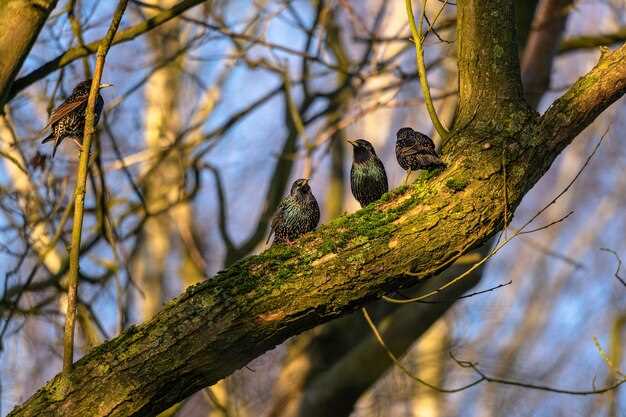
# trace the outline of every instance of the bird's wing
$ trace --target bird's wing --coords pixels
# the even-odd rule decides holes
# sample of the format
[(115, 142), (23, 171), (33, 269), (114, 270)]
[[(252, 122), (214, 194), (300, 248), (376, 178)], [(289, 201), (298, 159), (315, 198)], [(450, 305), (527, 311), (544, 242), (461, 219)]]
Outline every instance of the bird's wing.
[[(418, 132), (415, 133), (417, 133), (415, 138), (416, 140), (416, 146), (421, 147), (425, 149), (430, 149), (433, 153), (435, 150), (435, 145), (431, 138)], [(423, 152), (426, 153), (430, 153), (428, 152)]]
[(86, 105), (86, 99), (81, 97), (81, 98), (74, 100), (67, 100), (64, 102), (52, 112), (46, 125), (44, 129), (51, 126), (73, 111), (77, 109), (82, 105)]
[(407, 147), (399, 148), (398, 151), (398, 156), (408, 157), (416, 155), (422, 155), (427, 154), (436, 155), (436, 152), (434, 146), (430, 146), (420, 141), (416, 141), (413, 145)]
[(270, 230), (270, 231), (266, 240), (266, 244), (270, 242), (269, 241), (274, 233), (276, 228), (281, 221), (283, 220), (284, 214), (284, 203), (281, 202), (276, 213), (273, 218), (271, 223)]
[(380, 159), (378, 159), (377, 162), (379, 165), (381, 169), (385, 182), (386, 184), (388, 181), (385, 168), (384, 165)]
[(380, 181), (380, 189), (382, 195), (388, 191), (388, 179), (386, 173), (386, 171), (384, 165), (381, 160), (377, 158), (376, 162), (382, 172), (383, 181)]

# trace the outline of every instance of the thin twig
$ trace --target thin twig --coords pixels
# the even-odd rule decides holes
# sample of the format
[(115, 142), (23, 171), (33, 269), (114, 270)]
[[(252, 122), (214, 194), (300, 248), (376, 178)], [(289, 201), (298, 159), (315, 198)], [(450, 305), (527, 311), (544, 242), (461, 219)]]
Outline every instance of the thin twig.
[(478, 378), (469, 383), (457, 388), (448, 389), (439, 387), (429, 383), (412, 374), (398, 359), (385, 343), (380, 333), (365, 308), (362, 308), (362, 313), (376, 340), (385, 351), (394, 364), (405, 374), (412, 379), (436, 391), (443, 393), (455, 393), (479, 384), (485, 382), (514, 386), (536, 390), (546, 391), (554, 393), (581, 396), (601, 394), (615, 389), (626, 382), (625, 378), (613, 384), (599, 389), (589, 390), (572, 390), (556, 388), (549, 386), (528, 383), (503, 379), (490, 376), (481, 371), (475, 363), (459, 360), (450, 351), (449, 354), (456, 364), (463, 368), (471, 368), (478, 376)]
[(478, 368), (477, 364), (467, 361), (458, 360), (450, 351), (450, 356), (460, 367), (472, 369), (480, 377), (479, 381), (519, 387), (536, 390), (552, 392), (552, 393), (582, 396), (602, 394), (615, 389), (626, 382), (626, 378), (613, 384), (599, 389), (587, 390), (573, 390), (556, 388), (545, 385), (532, 384), (493, 377), (486, 374)]
[(26, 168), (22, 166), (18, 160), (13, 156), (1, 149), (0, 150), (0, 156), (1, 156), (7, 159), (12, 162), (15, 166), (25, 174), (30, 175)]
[(118, 28), (129, 0), (120, 0), (115, 11), (109, 28), (98, 48), (96, 59), (96, 63), (87, 106), (83, 140), (82, 145), (83, 149), (81, 154), (77, 172), (76, 186), (74, 196), (74, 217), (72, 231), (72, 237), (69, 257), (68, 290), (64, 336), (63, 373), (67, 378), (72, 369), (73, 361), (73, 348), (76, 313), (78, 279), (79, 271), (79, 261), (84, 205), (89, 159), (89, 153), (95, 129), (95, 106), (99, 91), (106, 55), (111, 45), (114, 36)]
[(600, 248), (600, 250), (608, 252), (614, 255), (618, 263), (617, 268), (614, 274), (614, 275), (626, 288), (626, 281), (625, 279), (621, 277), (619, 273), (622, 265), (622, 261), (617, 252), (611, 249), (607, 248)]
[(405, 374), (412, 379), (436, 391), (444, 393), (455, 393), (469, 388), (482, 382), (484, 380), (480, 378), (470, 383), (457, 388), (447, 389), (439, 387), (429, 383), (414, 375), (400, 362), (393, 352), (389, 349), (365, 308), (362, 308), (362, 313), (366, 321), (373, 333), (377, 341), (385, 351), (393, 363)]
[(602, 347), (597, 337), (593, 336), (592, 335), (592, 339), (601, 357), (607, 366), (611, 370), (622, 379), (626, 379), (626, 375), (616, 366), (620, 364), (615, 364), (611, 359), (607, 353)]
[[(487, 293), (497, 290), (503, 287), (511, 285), (513, 281), (509, 280), (508, 282), (504, 283), (482, 290), (474, 292), (457, 297), (453, 299), (445, 299), (429, 301), (421, 300), (416, 303), (429, 304), (436, 304), (449, 303)], [(391, 299), (386, 296), (381, 297), (387, 301), (389, 301), (396, 304), (397, 300), (395, 299)], [(398, 294), (402, 295), (401, 293)]]
[(425, 104), (432, 122), (440, 137), (445, 140), (450, 134), (442, 124), (438, 117), (432, 101), (429, 88), (424, 60), (423, 42), (424, 38), (422, 34), (423, 23), (426, 5), (427, 0), (423, 0), (423, 6), (419, 21), (419, 26), (416, 27), (412, 9), (411, 0), (405, 0), (406, 11), (414, 43), (415, 43), (417, 69), (421, 88)]
[[(21, 91), (33, 83), (42, 79), (53, 72), (68, 65), (75, 60), (92, 54), (101, 43), (106, 40), (106, 37), (90, 43), (84, 46), (86, 47), (79, 46), (71, 48), (22, 77), (15, 80), (8, 95), (7, 102), (13, 98)], [(124, 29), (115, 37), (114, 44), (117, 44), (130, 41), (150, 31), (176, 17), (195, 6), (203, 3), (203, 0), (183, 0), (166, 10), (156, 15), (137, 24)]]
[(312, 142), (307, 134), (300, 112), (293, 96), (293, 92), (286, 65), (283, 74), (283, 80), (286, 100), (288, 105), (288, 111), (291, 117), (293, 123), (298, 133), (302, 138), (304, 148), (305, 156), (303, 170), (303, 177), (308, 178), (312, 176), (312, 152), (314, 148), (313, 142)]

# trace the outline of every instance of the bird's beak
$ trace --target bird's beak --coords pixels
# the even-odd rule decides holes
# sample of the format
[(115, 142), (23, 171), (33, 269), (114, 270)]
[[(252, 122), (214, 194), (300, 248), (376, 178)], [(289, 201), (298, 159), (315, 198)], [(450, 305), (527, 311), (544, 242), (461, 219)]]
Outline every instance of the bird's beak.
[(356, 142), (351, 140), (347, 140), (347, 142), (351, 144), (352, 146), (356, 146)]
[(107, 83), (102, 83), (101, 85), (100, 83), (99, 89), (102, 89), (113, 86), (113, 84)]

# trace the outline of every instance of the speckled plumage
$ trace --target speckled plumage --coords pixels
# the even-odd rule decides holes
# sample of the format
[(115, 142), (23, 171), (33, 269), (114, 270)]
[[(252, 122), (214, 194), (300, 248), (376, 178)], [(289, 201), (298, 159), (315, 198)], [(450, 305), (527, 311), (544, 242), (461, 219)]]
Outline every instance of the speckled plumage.
[[(92, 80), (87, 80), (77, 84), (70, 96), (59, 106), (52, 112), (46, 125), (46, 128), (50, 127), (53, 132), (41, 141), (44, 143), (54, 140), (53, 157), (56, 153), (58, 147), (65, 138), (71, 138), (79, 142), (82, 142), (84, 131), (86, 109)], [(104, 104), (102, 96), (98, 93), (95, 109), (95, 124), (98, 123)]]
[(427, 136), (408, 127), (404, 127), (397, 131), (397, 140), (395, 149), (397, 161), (402, 168), (407, 171), (413, 171), (423, 169), (430, 169), (444, 167), (446, 166), (440, 159), (436, 151), (433, 141)]
[(354, 157), (350, 173), (351, 189), (354, 196), (363, 207), (379, 199), (382, 195), (388, 191), (388, 182), (386, 172), (382, 161), (378, 158), (372, 145), (366, 140), (360, 139), (353, 142), (350, 142), (353, 146)]
[(298, 179), (293, 184), (291, 188), (290, 195), (284, 199), (280, 204), (277, 212), (271, 224), (271, 229), (267, 241), (274, 235), (274, 239), (273, 243), (290, 243), (303, 234), (315, 229), (320, 219), (320, 212), (318, 204), (308, 184), (309, 179)]

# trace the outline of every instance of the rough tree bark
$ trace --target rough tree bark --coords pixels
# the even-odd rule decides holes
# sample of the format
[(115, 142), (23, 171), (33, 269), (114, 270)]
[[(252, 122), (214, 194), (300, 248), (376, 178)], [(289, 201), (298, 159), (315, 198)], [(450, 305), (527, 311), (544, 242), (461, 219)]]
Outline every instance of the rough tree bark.
[[(302, 381), (303, 390), (300, 394), (290, 391), (281, 396), (279, 391), (275, 397), (276, 402), (269, 417), (287, 417), (350, 416), (357, 401), (393, 364), (385, 351), (373, 337), (369, 337), (371, 331), (359, 313), (333, 322), (345, 334), (341, 335), (333, 325), (318, 337), (323, 339), (326, 335), (326, 346), (316, 340), (311, 344), (318, 350), (313, 353), (321, 357), (309, 358), (311, 363), (306, 363), (306, 357), (289, 364), (293, 375), (286, 373), (280, 376), (286, 380), (291, 377), (292, 384), (299, 384), (298, 379), (292, 377), (299, 367), (313, 364), (316, 368), (305, 374), (310, 380)], [(443, 302), (436, 304), (423, 304), (415, 303), (402, 305), (376, 304), (368, 307), (368, 311), (377, 313), (382, 319), (375, 319), (379, 324), (379, 329), (388, 347), (398, 356), (402, 356), (414, 343), (416, 339), (430, 328), (453, 304)], [(436, 290), (446, 283), (449, 279), (466, 271), (469, 266), (457, 263), (443, 274), (420, 283), (417, 292), (421, 294)], [(445, 292), (445, 299), (453, 299), (460, 296), (479, 282), (481, 270), (475, 272)], [(335, 350), (338, 343), (346, 352)], [(327, 367), (320, 366), (325, 359), (329, 362)], [(487, 253), (489, 248), (485, 245), (482, 249)], [(345, 324), (350, 324), (351, 328), (347, 329)], [(351, 344), (347, 342), (351, 339), (355, 341)]]
[(151, 320), (98, 347), (79, 361), (70, 375), (71, 387), (63, 391), (59, 375), (9, 415), (16, 416), (53, 415), (76, 416), (88, 414), (102, 416), (149, 416), (202, 388), (219, 380), (292, 335), (348, 313), (394, 289), (408, 287), (445, 269), (465, 252), (485, 242), (499, 230), (527, 192), (547, 170), (558, 154), (597, 116), (626, 92), (626, 45), (613, 52), (604, 51), (597, 66), (579, 80), (540, 118), (525, 102), (522, 93), (516, 41), (513, 28), (512, 0), (466, 0), (458, 2), (458, 27), (460, 110), (451, 136), (441, 150), (448, 168), (436, 177), (392, 191), (375, 204), (323, 226), (288, 247), (278, 245), (257, 256), (244, 259), (204, 283), (191, 287)]
[[(276, 383), (269, 417), (305, 417), (318, 414), (331, 414), (337, 417), (350, 415), (357, 401), (393, 364), (386, 353), (373, 338), (361, 315), (357, 313), (317, 328), (300, 336), (290, 345), (279, 377)], [(439, 316), (444, 314), (454, 303), (453, 299), (479, 282), (482, 268), (479, 268), (469, 277), (451, 289), (446, 290), (446, 303), (425, 307), (419, 304), (405, 305), (398, 311), (386, 302), (370, 304), (368, 309), (378, 323), (383, 317), (386, 328), (381, 330), (386, 341), (396, 355), (402, 356)], [(545, 35), (544, 31), (537, 33), (529, 28), (546, 19), (543, 14), (533, 19), (536, 2), (515, 1), (516, 30), (526, 35), (517, 43), (523, 52), (522, 68), (531, 67), (538, 69), (538, 78), (549, 79), (554, 53), (543, 53), (537, 50), (538, 40), (533, 41), (535, 53), (525, 52), (526, 39)], [(476, 261), (476, 256), (481, 258), (488, 255), (492, 245), (488, 243), (467, 255), (469, 262), (464, 266), (464, 257), (441, 274), (428, 280), (427, 284), (432, 289), (438, 288), (463, 272)], [(534, 108), (549, 85), (544, 83), (540, 86), (533, 86), (534, 94), (529, 104)], [(551, 26), (551, 35), (560, 40), (564, 24), (557, 27)], [(412, 290), (421, 294), (429, 291), (422, 284)], [(530, 88), (522, 76), (525, 93)], [(456, 96), (452, 108), (452, 113), (456, 113)], [(427, 399), (431, 391), (423, 386)], [(439, 111), (441, 117), (446, 108), (444, 104)], [(418, 403), (421, 397), (416, 395), (413, 401)], [(389, 335), (401, 335), (397, 340)], [(406, 19), (403, 9), (400, 18)], [(454, 116), (442, 118), (453, 120)], [(543, 0), (550, 3), (555, 0)]]

